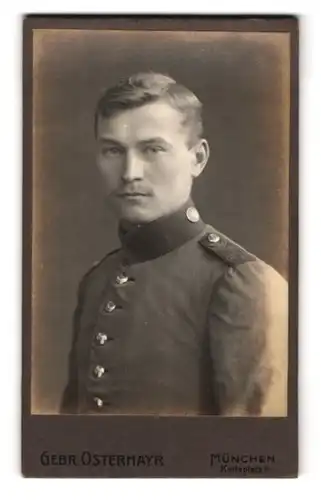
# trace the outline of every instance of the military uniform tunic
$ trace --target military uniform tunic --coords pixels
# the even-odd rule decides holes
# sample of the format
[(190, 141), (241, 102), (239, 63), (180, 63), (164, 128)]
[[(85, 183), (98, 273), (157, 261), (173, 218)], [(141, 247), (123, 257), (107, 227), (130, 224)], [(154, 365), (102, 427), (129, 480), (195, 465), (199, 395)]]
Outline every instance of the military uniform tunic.
[(80, 286), (78, 303), (74, 319), (74, 334), (69, 359), (69, 380), (62, 399), (61, 411), (65, 413), (98, 414), (117, 414), (198, 415), (283, 415), (286, 411), (287, 333), (286, 282), (275, 270), (201, 220), (195, 208), (188, 203), (174, 214), (140, 226), (120, 231), (121, 248), (109, 254), (84, 276)]

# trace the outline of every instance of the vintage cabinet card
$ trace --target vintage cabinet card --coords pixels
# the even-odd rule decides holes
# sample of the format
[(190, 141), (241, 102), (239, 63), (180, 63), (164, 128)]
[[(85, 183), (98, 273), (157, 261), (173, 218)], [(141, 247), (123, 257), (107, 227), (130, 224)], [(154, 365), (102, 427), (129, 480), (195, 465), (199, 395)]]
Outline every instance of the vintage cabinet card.
[(24, 20), (23, 53), (24, 224), (22, 428), (22, 472), (28, 477), (295, 477), (297, 473), (297, 292), (298, 92), (298, 22), (294, 17), (74, 16), (27, 16)]

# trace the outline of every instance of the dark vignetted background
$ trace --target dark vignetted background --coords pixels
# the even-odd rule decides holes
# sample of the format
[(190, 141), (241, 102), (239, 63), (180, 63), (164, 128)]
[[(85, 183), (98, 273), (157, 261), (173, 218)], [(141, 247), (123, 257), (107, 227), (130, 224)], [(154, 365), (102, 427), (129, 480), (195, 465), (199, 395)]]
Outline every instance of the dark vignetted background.
[(194, 91), (203, 102), (206, 134), (211, 146), (211, 158), (206, 171), (195, 185), (194, 198), (204, 219), (246, 247), (286, 276), (287, 272), (288, 136), (289, 107), (288, 96), (289, 76), (288, 39), (286, 34), (257, 34), (141, 32), (59, 31), (37, 30), (34, 39), (34, 164), (33, 279), (32, 398), (32, 411), (43, 413), (56, 412), (66, 378), (68, 349), (70, 345), (72, 316), (79, 280), (93, 262), (118, 245), (115, 221), (104, 205), (103, 192), (94, 161), (93, 112), (97, 97), (104, 87), (115, 83), (120, 78), (137, 71), (150, 70), (167, 73)]

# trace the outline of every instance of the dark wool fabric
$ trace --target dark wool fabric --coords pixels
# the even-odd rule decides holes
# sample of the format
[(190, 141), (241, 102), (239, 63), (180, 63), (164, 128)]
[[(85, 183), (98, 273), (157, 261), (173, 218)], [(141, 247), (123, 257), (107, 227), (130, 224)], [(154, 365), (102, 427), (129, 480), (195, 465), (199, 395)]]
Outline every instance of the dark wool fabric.
[[(176, 213), (145, 225), (128, 228), (120, 227), (121, 248), (109, 254), (84, 276), (80, 286), (78, 304), (74, 317), (74, 333), (69, 359), (69, 380), (62, 399), (61, 413), (104, 414), (208, 414), (218, 415), (239, 414), (260, 415), (274, 382), (286, 370), (284, 353), (286, 341), (286, 321), (281, 325), (278, 311), (274, 303), (280, 290), (286, 295), (286, 283), (276, 271), (200, 219), (195, 222), (188, 220), (185, 206)], [(282, 345), (275, 349), (274, 344)]]

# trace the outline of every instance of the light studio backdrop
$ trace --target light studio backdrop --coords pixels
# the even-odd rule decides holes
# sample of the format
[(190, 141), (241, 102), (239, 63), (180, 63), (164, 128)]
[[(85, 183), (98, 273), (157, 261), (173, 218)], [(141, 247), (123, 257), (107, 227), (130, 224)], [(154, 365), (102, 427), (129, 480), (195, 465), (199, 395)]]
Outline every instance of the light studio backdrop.
[(97, 99), (103, 89), (116, 83), (121, 78), (140, 71), (152, 71), (166, 73), (193, 91), (203, 101), (205, 133), (212, 149), (206, 172), (195, 182), (193, 198), (204, 220), (237, 241), (287, 277), (288, 255), (289, 72), (289, 35), (285, 33), (259, 33), (61, 30), (37, 30), (34, 35), (34, 101), (33, 228), (33, 276), (32, 367), (32, 413), (56, 413), (67, 376), (68, 353), (71, 341), (73, 312), (79, 280), (94, 262), (119, 246), (116, 222), (105, 203), (99, 174), (95, 165), (95, 145), (93, 127), (93, 115)]

